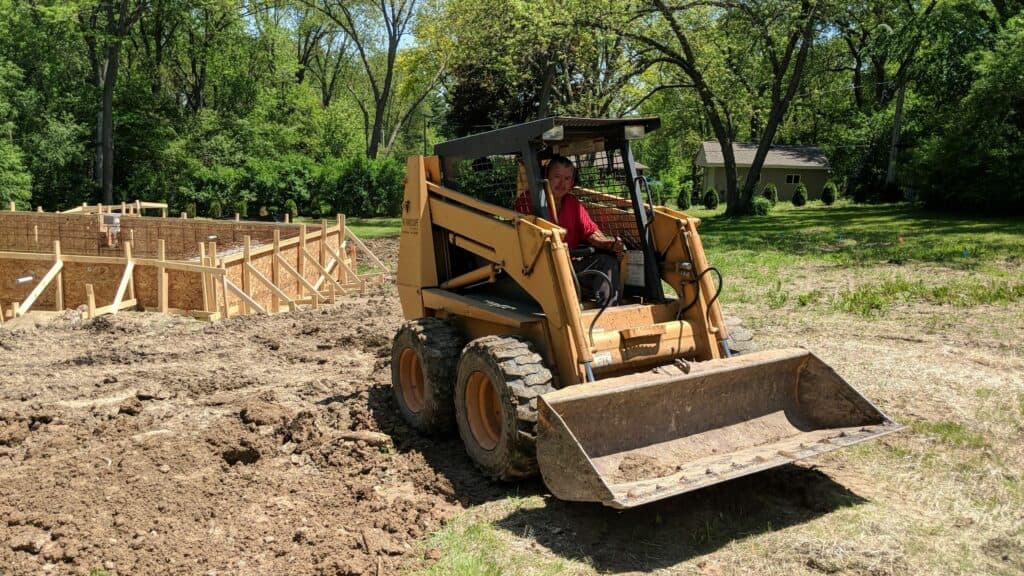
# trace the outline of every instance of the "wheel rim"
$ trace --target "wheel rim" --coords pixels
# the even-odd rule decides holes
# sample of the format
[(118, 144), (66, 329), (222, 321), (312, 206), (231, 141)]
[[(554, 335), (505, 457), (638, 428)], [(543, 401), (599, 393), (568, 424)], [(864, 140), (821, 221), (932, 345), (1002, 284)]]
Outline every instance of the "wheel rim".
[(414, 350), (407, 348), (402, 353), (400, 359), (400, 380), (402, 396), (406, 406), (411, 412), (418, 413), (422, 410), (424, 405), (425, 387), (421, 362), (419, 357)]
[(486, 450), (492, 450), (497, 446), (501, 433), (503, 421), (500, 403), (494, 387), (490, 379), (482, 372), (476, 371), (469, 376), (466, 388), (466, 410), (469, 427), (474, 439), (480, 447)]

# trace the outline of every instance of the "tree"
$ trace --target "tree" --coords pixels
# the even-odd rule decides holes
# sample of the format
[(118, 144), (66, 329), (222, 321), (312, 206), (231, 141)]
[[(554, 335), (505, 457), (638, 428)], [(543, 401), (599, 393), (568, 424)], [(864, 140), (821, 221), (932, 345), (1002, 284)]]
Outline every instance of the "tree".
[(349, 87), (361, 111), (366, 135), (366, 154), (368, 158), (376, 158), (385, 141), (392, 141), (416, 108), (436, 84), (445, 66), (444, 58), (434, 62), (435, 68), (433, 78), (391, 123), (387, 122), (389, 109), (394, 103), (397, 81), (396, 77), (399, 48), (404, 39), (412, 30), (417, 16), (418, 0), (390, 0), (361, 4), (351, 4), (343, 0), (301, 0), (303, 4), (318, 9), (340, 27), (351, 41), (369, 88), (369, 98), (365, 97), (351, 85)]
[[(651, 4), (636, 1), (627, 5), (629, 13), (596, 20), (594, 25), (610, 29), (646, 48), (640, 57), (652, 65), (661, 64), (675, 69), (689, 84), (676, 83), (696, 91), (712, 131), (722, 148), (726, 174), (728, 213), (733, 215), (746, 213), (767, 153), (800, 85), (805, 65), (820, 22), (819, 6), (816, 0), (802, 0), (798, 3), (775, 1), (760, 2), (741, 0), (675, 3), (665, 0), (652, 0)], [(732, 146), (737, 138), (738, 101), (726, 95), (745, 90), (748, 106), (767, 99), (768, 111), (762, 123), (751, 109), (751, 125), (756, 127), (758, 148), (742, 189), (738, 187), (735, 157)], [(718, 50), (717, 42), (729, 41), (730, 50)], [(744, 31), (742, 37), (730, 33)]]
[(93, 73), (94, 84), (102, 94), (97, 117), (96, 142), (96, 180), (102, 190), (104, 203), (113, 204), (114, 156), (114, 132), (113, 113), (114, 92), (119, 69), (122, 46), (133, 27), (149, 3), (145, 0), (99, 0), (97, 4), (82, 6), (80, 14), (88, 48), (88, 56)]

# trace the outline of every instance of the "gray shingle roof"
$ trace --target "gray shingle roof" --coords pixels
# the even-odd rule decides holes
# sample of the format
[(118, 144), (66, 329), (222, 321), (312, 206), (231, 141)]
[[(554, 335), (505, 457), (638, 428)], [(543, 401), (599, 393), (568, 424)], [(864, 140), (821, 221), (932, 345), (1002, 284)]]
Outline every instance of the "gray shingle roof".
[[(829, 169), (828, 161), (821, 149), (816, 146), (800, 146), (776, 145), (769, 150), (764, 163), (764, 168), (790, 168)], [(695, 161), (698, 166), (724, 166), (724, 160), (720, 144), (716, 141), (705, 141)], [(757, 145), (751, 144), (733, 144), (737, 167), (746, 167), (751, 165), (757, 150)]]

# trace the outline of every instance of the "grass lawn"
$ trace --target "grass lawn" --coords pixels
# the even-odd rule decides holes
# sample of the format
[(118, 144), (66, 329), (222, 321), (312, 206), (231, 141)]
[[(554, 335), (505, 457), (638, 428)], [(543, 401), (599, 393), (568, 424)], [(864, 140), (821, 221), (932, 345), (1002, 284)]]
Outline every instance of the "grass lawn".
[(398, 236), (401, 230), (401, 218), (347, 218), (346, 225), (360, 238), (365, 239), (391, 237)]
[(436, 559), (412, 562), (407, 574), (456, 575), (734, 574), (811, 575), (1024, 574), (1024, 330), (1024, 220), (994, 220), (927, 213), (907, 205), (862, 206), (842, 203), (829, 207), (815, 201), (800, 209), (780, 203), (768, 217), (728, 219), (718, 210), (691, 209), (690, 214), (702, 218), (700, 230), (710, 263), (723, 271), (722, 301), (727, 314), (742, 318), (763, 349), (802, 345), (821, 357), (861, 393), (907, 429), (892, 436), (624, 512), (552, 499), (538, 480), (510, 486), (507, 499), (476, 504), (423, 544), (425, 554)]

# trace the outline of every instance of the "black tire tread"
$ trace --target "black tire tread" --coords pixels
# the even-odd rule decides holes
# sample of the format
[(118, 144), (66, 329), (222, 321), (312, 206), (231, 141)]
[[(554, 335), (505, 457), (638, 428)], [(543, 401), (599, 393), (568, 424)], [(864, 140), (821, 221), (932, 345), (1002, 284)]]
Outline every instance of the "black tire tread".
[(504, 468), (497, 472), (484, 469), (484, 472), (496, 479), (509, 481), (526, 478), (537, 474), (536, 448), (537, 396), (555, 390), (551, 385), (552, 377), (541, 356), (535, 352), (529, 341), (515, 336), (487, 336), (472, 341), (465, 348), (462, 355), (491, 355), (504, 377), (508, 395), (507, 399), (515, 412), (516, 419), (515, 436), (508, 444), (510, 448), (505, 456)]
[[(457, 360), (463, 347), (464, 339), (460, 332), (452, 325), (440, 319), (432, 317), (426, 317), (404, 323), (399, 329), (393, 341), (392, 359), (393, 389), (401, 411), (408, 422), (421, 432), (430, 434), (451, 432), (455, 426), (454, 403), (454, 385), (457, 372)], [(424, 378), (426, 385), (432, 388), (432, 406), (428, 417), (411, 421), (401, 409), (400, 390), (395, 373), (398, 348), (406, 337), (412, 343), (418, 344), (417, 351), (420, 355)]]

